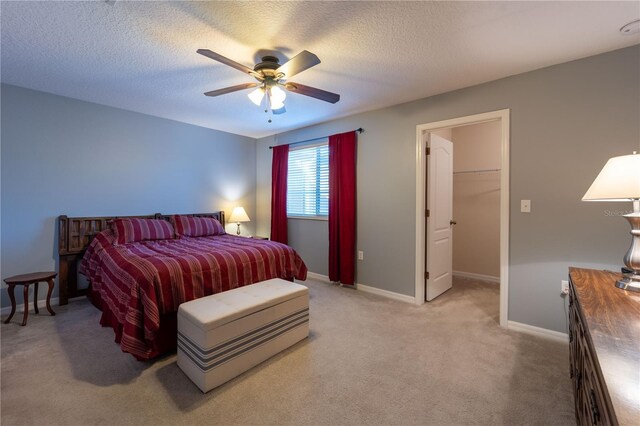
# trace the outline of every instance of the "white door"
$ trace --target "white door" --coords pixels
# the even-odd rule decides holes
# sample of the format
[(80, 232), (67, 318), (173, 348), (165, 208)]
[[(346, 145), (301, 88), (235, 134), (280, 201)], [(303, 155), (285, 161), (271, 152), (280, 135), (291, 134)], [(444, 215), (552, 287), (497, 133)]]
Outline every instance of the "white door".
[(427, 208), (430, 214), (427, 218), (426, 257), (428, 277), (426, 281), (426, 300), (430, 301), (452, 287), (452, 259), (453, 185), (453, 143), (431, 132), (427, 137), (430, 154), (427, 161)]

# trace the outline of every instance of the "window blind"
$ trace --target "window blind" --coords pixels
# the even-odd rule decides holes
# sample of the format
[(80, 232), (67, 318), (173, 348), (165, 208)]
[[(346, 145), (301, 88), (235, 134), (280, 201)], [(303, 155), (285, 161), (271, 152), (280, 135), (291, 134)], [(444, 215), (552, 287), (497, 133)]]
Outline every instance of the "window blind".
[(322, 144), (294, 149), (289, 152), (288, 167), (287, 212), (287, 216), (308, 217), (328, 217), (329, 191), (329, 151), (327, 142)]

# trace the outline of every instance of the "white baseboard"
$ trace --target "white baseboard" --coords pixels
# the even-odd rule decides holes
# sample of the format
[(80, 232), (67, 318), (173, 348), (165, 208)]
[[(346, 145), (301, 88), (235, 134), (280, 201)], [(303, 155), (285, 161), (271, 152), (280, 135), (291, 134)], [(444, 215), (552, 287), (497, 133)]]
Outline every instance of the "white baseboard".
[[(415, 304), (415, 297), (406, 295), (361, 284), (357, 283), (356, 285), (356, 289), (364, 292), (381, 296), (395, 300)], [(316, 279), (322, 281), (331, 282), (327, 276), (311, 272), (307, 273), (308, 278)]]
[[(46, 299), (38, 299), (38, 306), (40, 311), (44, 310), (48, 314), (46, 310)], [(16, 304), (16, 311), (14, 315), (24, 312), (24, 303), (22, 302)], [(11, 311), (11, 306), (9, 306), (0, 308), (0, 315), (9, 315)], [(55, 297), (50, 299), (50, 303), (55, 312), (55, 306), (59, 306), (59, 297)], [(78, 296), (80, 297), (70, 298), (69, 302), (85, 299), (87, 296)], [(30, 298), (29, 303), (29, 308), (30, 312), (34, 311), (33, 306), (33, 299)]]
[(307, 275), (308, 278), (310, 278), (322, 281), (329, 282), (330, 282), (328, 276), (312, 272), (308, 272)]
[(394, 292), (360, 284), (358, 283), (356, 289), (364, 292), (381, 296), (396, 300), (413, 304), (415, 304), (415, 297)]
[(569, 342), (568, 334), (563, 333), (551, 330), (530, 325), (509, 320), (508, 323), (508, 329), (542, 337), (565, 343)]
[(480, 274), (473, 273), (460, 271), (452, 271), (453, 275), (465, 278), (475, 279), (492, 282), (499, 284), (500, 282), (500, 277)]

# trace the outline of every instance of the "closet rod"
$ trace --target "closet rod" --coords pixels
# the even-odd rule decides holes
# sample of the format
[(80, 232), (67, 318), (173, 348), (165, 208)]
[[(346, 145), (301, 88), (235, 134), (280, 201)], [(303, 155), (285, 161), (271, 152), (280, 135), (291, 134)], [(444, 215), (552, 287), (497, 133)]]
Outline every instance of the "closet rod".
[(478, 173), (497, 172), (502, 170), (500, 169), (482, 169), (478, 170), (473, 170), (463, 171), (453, 172), (454, 176), (456, 174), (465, 174), (474, 173)]
[[(325, 139), (329, 137), (327, 136), (323, 136), (325, 137), (320, 137), (302, 141), (291, 143), (287, 145), (291, 146), (295, 146), (294, 145), (309, 143), (315, 141)], [(363, 128), (359, 128), (354, 130), (355, 131), (361, 134), (364, 130)], [(274, 146), (269, 146), (269, 149), (272, 149), (273, 147)]]

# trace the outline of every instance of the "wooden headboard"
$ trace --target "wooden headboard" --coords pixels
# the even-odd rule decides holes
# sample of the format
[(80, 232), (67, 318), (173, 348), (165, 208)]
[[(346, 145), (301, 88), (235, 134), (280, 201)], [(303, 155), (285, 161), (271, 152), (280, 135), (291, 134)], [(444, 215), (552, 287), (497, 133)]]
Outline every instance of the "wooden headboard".
[[(81, 217), (70, 217), (63, 215), (58, 217), (59, 236), (58, 241), (58, 254), (59, 266), (58, 270), (59, 294), (59, 304), (64, 305), (68, 303), (68, 299), (86, 294), (86, 290), (77, 288), (77, 265), (94, 236), (107, 228), (110, 221), (120, 218), (140, 218), (169, 220), (171, 215), (164, 215), (157, 213), (152, 215), (140, 216)], [(187, 214), (183, 216), (216, 218), (225, 227), (224, 211), (218, 211), (211, 213)]]

